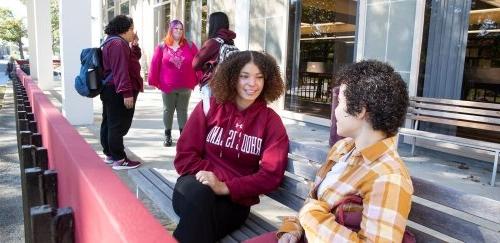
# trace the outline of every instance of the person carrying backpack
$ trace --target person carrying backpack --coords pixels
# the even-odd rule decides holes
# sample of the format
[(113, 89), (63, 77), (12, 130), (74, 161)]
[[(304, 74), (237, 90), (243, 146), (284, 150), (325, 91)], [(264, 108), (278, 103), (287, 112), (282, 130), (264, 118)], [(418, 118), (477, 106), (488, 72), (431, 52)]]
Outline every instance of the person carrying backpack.
[(134, 32), (134, 26), (132, 18), (124, 15), (118, 15), (111, 20), (105, 28), (105, 32), (108, 36), (107, 38), (119, 37), (109, 41), (103, 46), (102, 55), (104, 71), (105, 76), (111, 75), (110, 80), (105, 84), (100, 96), (103, 106), (102, 120), (100, 134), (101, 144), (103, 148), (103, 152), (106, 156), (105, 162), (112, 165), (112, 169), (119, 170), (137, 168), (142, 163), (128, 159), (124, 150), (123, 138), (128, 132), (131, 126), (135, 109), (135, 105), (139, 92), (143, 92), (143, 80), (140, 74), (141, 67), (139, 61), (141, 54), (141, 50), (138, 45), (138, 40), (137, 36)]
[(166, 148), (172, 146), (172, 139), (171, 134), (174, 111), (177, 110), (177, 118), (180, 132), (181, 132), (187, 120), (187, 111), (191, 92), (196, 84), (196, 75), (192, 67), (192, 61), (198, 50), (196, 46), (190, 41), (185, 38), (184, 27), (181, 21), (177, 20), (171, 20), (167, 33), (164, 39), (155, 50), (152, 58), (148, 76), (149, 85), (159, 88), (162, 92), (163, 108), (163, 120), (165, 128), (165, 139), (163, 144)]
[[(237, 34), (229, 29), (229, 23), (228, 16), (222, 12), (213, 12), (209, 18), (209, 27), (208, 38), (203, 44), (200, 50), (193, 60), (192, 64), (195, 71), (202, 71), (202, 76), (199, 83), (202, 95), (202, 99), (205, 103), (207, 108), (211, 93), (207, 84), (212, 78), (217, 66), (221, 47), (225, 44), (234, 46), (234, 40)], [(224, 41), (224, 44), (220, 43), (220, 39)]]

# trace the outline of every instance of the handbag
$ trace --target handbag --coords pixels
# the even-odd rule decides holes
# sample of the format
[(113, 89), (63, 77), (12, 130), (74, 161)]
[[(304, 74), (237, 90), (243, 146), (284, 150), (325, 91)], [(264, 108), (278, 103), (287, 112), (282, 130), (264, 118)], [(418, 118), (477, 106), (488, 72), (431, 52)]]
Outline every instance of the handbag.
[[(346, 227), (355, 232), (359, 232), (362, 218), (363, 205), (362, 202), (362, 197), (358, 195), (348, 195), (338, 202), (334, 206), (331, 212), (336, 216), (336, 222)], [(414, 234), (407, 229), (405, 230), (402, 241), (404, 243), (416, 243), (416, 239)]]

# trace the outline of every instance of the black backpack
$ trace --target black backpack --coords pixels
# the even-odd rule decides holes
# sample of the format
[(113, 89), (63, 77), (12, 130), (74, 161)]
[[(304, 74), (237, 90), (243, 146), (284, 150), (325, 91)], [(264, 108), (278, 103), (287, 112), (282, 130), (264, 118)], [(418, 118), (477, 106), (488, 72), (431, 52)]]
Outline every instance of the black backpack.
[(81, 67), (79, 75), (75, 79), (75, 88), (77, 92), (81, 95), (86, 97), (93, 98), (100, 94), (105, 84), (112, 78), (111, 74), (104, 76), (104, 70), (102, 58), (102, 48), (105, 44), (114, 39), (122, 38), (118, 36), (111, 36), (104, 41), (98, 48), (86, 48), (82, 50), (80, 57), (81, 63)]

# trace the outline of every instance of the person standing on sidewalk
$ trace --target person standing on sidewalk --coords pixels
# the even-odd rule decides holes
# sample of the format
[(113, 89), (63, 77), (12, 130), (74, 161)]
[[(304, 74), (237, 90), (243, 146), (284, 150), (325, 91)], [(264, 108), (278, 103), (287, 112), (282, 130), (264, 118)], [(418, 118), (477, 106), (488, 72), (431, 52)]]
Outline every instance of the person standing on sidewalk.
[(140, 66), (139, 59), (141, 56), (141, 50), (138, 45), (138, 40), (137, 36), (134, 32), (134, 26), (132, 18), (124, 15), (118, 15), (111, 20), (105, 28), (105, 32), (109, 38), (114, 37), (120, 37), (109, 41), (103, 48), (102, 54), (103, 60), (104, 72), (109, 81), (105, 84), (102, 92), (100, 96), (103, 106), (102, 120), (100, 134), (101, 144), (103, 148), (103, 152), (106, 156), (105, 162), (112, 165), (112, 169), (119, 170), (136, 168), (142, 164), (137, 161), (133, 161), (128, 158), (124, 150), (123, 138), (128, 132), (131, 126), (135, 109), (135, 105), (139, 92), (143, 92), (143, 80), (140, 74)]
[(243, 51), (232, 55), (220, 65), (214, 77), (209, 84), (214, 96), (210, 100), (208, 113), (204, 112), (204, 102), (200, 102), (191, 114), (179, 139), (174, 165), (180, 176), (177, 181), (173, 192), (172, 205), (180, 220), (173, 234), (178, 241), (183, 243), (198, 242), (215, 242), (241, 226), (247, 220), (251, 205), (259, 203), (259, 195), (273, 191), (278, 187), (282, 180), (287, 162), (289, 140), (284, 126), (279, 116), (266, 104), (278, 99), (284, 93), (284, 86), (277, 63), (270, 55), (253, 51)]
[(163, 103), (163, 120), (165, 128), (165, 139), (163, 145), (167, 147), (172, 146), (172, 140), (171, 133), (174, 111), (177, 111), (177, 119), (180, 132), (182, 131), (187, 119), (187, 111), (191, 92), (196, 84), (196, 75), (192, 67), (192, 61), (198, 50), (195, 44), (185, 38), (183, 25), (181, 21), (177, 20), (172, 20), (169, 25), (168, 31), (164, 40), (155, 50), (152, 59), (148, 76), (149, 84), (161, 90)]
[(213, 77), (217, 64), (220, 48), (223, 45), (215, 39), (220, 38), (227, 44), (234, 45), (234, 40), (237, 34), (229, 29), (229, 23), (228, 16), (222, 12), (215, 12), (209, 15), (209, 26), (208, 37), (209, 39), (204, 42), (199, 52), (193, 60), (192, 64), (195, 71), (202, 71), (202, 76), (199, 85), (200, 87), (202, 99), (205, 103), (206, 107), (211, 96), (211, 91), (207, 84)]

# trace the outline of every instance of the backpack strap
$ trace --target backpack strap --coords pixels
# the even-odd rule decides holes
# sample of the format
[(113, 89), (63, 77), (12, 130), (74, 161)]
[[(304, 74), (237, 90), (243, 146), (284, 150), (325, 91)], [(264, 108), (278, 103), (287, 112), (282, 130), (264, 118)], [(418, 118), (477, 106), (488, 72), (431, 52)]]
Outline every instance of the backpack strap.
[(103, 48), (106, 44), (112, 40), (117, 39), (123, 39), (121, 40), (125, 41), (122, 37), (118, 36), (111, 36), (109, 37), (105, 40), (104, 40), (100, 46), (100, 48)]

